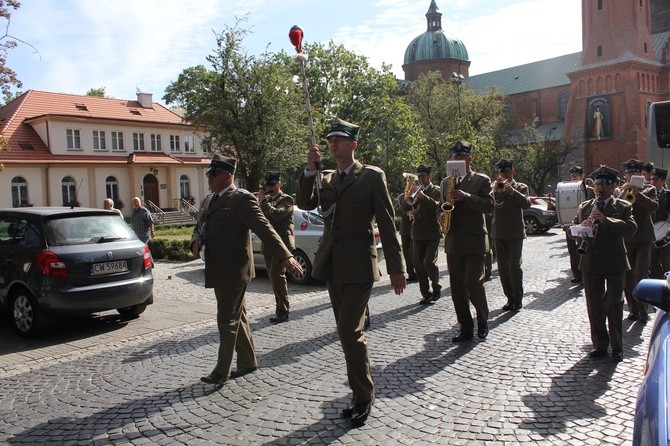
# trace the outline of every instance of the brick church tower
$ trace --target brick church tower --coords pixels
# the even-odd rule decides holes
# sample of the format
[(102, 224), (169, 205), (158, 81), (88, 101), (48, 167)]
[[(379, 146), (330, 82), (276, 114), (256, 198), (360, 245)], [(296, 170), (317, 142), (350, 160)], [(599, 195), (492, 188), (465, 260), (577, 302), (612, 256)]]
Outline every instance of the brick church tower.
[(603, 163), (618, 170), (624, 161), (630, 158), (646, 159), (646, 130), (647, 102), (667, 99), (668, 86), (667, 71), (654, 53), (651, 23), (650, 0), (620, 0), (616, 2), (601, 0), (582, 0), (582, 49), (580, 66), (566, 73), (570, 80), (570, 100), (567, 107), (564, 138), (581, 145), (583, 149), (583, 164), (589, 173)]

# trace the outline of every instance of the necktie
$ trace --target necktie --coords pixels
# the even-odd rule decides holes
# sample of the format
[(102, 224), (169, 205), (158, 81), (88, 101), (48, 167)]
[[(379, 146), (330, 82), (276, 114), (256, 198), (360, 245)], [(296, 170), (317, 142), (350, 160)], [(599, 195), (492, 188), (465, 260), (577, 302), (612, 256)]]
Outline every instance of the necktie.
[(217, 193), (216, 192), (210, 201), (209, 206), (210, 210), (214, 205), (215, 201), (219, 198), (219, 194)]
[(341, 182), (345, 182), (344, 181), (347, 175), (346, 171), (343, 171), (339, 172), (339, 174)]

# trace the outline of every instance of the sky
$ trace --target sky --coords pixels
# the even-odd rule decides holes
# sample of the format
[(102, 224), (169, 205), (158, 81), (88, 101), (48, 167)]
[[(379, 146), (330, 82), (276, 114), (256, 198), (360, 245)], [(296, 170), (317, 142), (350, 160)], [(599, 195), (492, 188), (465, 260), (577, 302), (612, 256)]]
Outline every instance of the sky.
[[(327, 43), (331, 41), (369, 59), (371, 66), (378, 68), (389, 63), (397, 78), (404, 79), (402, 68), (404, 53), (411, 40), (427, 30), (426, 14), (431, 2), (427, 0), (221, 0), (23, 0), (20, 8), (13, 13), (6, 33), (20, 41), (18, 47), (9, 51), (7, 62), (24, 84), (20, 91), (31, 89), (83, 95), (90, 89), (104, 87), (107, 96), (122, 99), (135, 99), (137, 90), (153, 94), (153, 101), (167, 105), (162, 98), (166, 88), (186, 68), (198, 65), (209, 67), (206, 57), (211, 54), (216, 45), (215, 35), (244, 17), (241, 27), (249, 31), (242, 43), (244, 51), (251, 55), (259, 55), (265, 51), (295, 53), (287, 35), (292, 25), (298, 25), (304, 30), (304, 43)], [(581, 0), (436, 0), (445, 34), (463, 41), (471, 61), (470, 76), (581, 51)]]

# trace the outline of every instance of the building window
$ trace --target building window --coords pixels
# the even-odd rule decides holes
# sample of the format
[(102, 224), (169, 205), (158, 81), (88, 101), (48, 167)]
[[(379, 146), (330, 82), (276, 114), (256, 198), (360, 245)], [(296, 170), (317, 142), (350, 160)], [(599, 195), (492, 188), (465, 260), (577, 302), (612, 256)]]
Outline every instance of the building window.
[(113, 176), (108, 176), (105, 181), (106, 193), (106, 197), (111, 199), (116, 202), (120, 201), (119, 200), (118, 187), (118, 183), (117, 179)]
[(77, 129), (66, 129), (66, 133), (67, 147), (69, 149), (81, 149), (80, 131)]
[(144, 133), (133, 133), (133, 147), (134, 151), (145, 151), (145, 138)]
[(107, 150), (106, 145), (106, 138), (105, 131), (93, 131), (93, 149), (97, 151), (102, 151)]
[(195, 150), (194, 139), (193, 135), (188, 135), (184, 136), (184, 151), (187, 153), (195, 153)]
[(191, 198), (190, 185), (190, 181), (188, 177), (189, 176), (183, 175), (180, 178), (180, 197), (184, 199), (188, 199)]
[(602, 47), (600, 44), (597, 48), (597, 57), (602, 57)]
[(603, 8), (603, 4), (602, 0), (598, 0), (597, 4), (597, 8), (598, 10), (602, 10)]
[(111, 132), (112, 148), (113, 151), (124, 151), (125, 149), (124, 147), (123, 132), (113, 132), (115, 131)]
[(567, 106), (569, 98), (569, 94), (566, 92), (561, 92), (558, 96), (558, 118), (560, 121), (564, 121), (566, 114)]
[(62, 179), (62, 202), (63, 206), (78, 206), (76, 198), (76, 182), (71, 176), (67, 176)]
[(162, 151), (161, 140), (161, 135), (159, 134), (151, 134), (150, 137), (151, 147), (151, 151)]
[(11, 182), (12, 206), (15, 207), (30, 206), (28, 195), (28, 188), (26, 180), (22, 177), (14, 177)]
[(179, 152), (181, 151), (180, 142), (180, 136), (178, 135), (170, 135), (170, 151), (173, 152)]

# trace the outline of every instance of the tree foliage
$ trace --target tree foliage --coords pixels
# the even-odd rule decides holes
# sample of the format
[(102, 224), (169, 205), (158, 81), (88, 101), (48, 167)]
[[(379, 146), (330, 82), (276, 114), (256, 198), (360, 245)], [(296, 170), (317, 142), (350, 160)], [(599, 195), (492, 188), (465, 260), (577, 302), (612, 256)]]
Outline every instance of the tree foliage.
[(86, 96), (98, 97), (102, 98), (106, 98), (107, 96), (106, 95), (105, 88), (104, 86), (102, 87), (95, 88), (91, 88), (86, 92)]
[(450, 158), (449, 149), (457, 140), (467, 140), (473, 145), (473, 165), (476, 170), (489, 173), (494, 146), (493, 137), (500, 122), (503, 102), (503, 96), (494, 89), (486, 95), (472, 91), (466, 84), (445, 81), (439, 72), (431, 72), (422, 75), (408, 87), (405, 100), (419, 117), (419, 121), (428, 146), (424, 161), (436, 167), (434, 176), (439, 179), (445, 173), (446, 161)]
[(19, 79), (17, 73), (6, 65), (8, 51), (16, 47), (21, 40), (14, 37), (9, 34), (9, 28), (11, 17), (11, 12), (10, 8), (17, 11), (21, 5), (19, 1), (13, 0), (0, 0), (0, 16), (6, 20), (5, 35), (0, 36), (0, 90), (6, 99), (12, 87), (22, 88), (23, 84)]
[(273, 170), (290, 171), (303, 162), (307, 137), (306, 129), (300, 122), (300, 93), (285, 63), (272, 54), (265, 53), (258, 57), (250, 56), (243, 52), (242, 43), (247, 31), (240, 28), (238, 23), (234, 26), (225, 28), (224, 32), (215, 34), (216, 47), (206, 59), (211, 68), (201, 65), (185, 69), (174, 82), (169, 85), (163, 98), (168, 104), (174, 103), (184, 108), (186, 118), (207, 133), (202, 145), (213, 151), (233, 156), (238, 160), (237, 179), (250, 190), (256, 190), (266, 171)]

